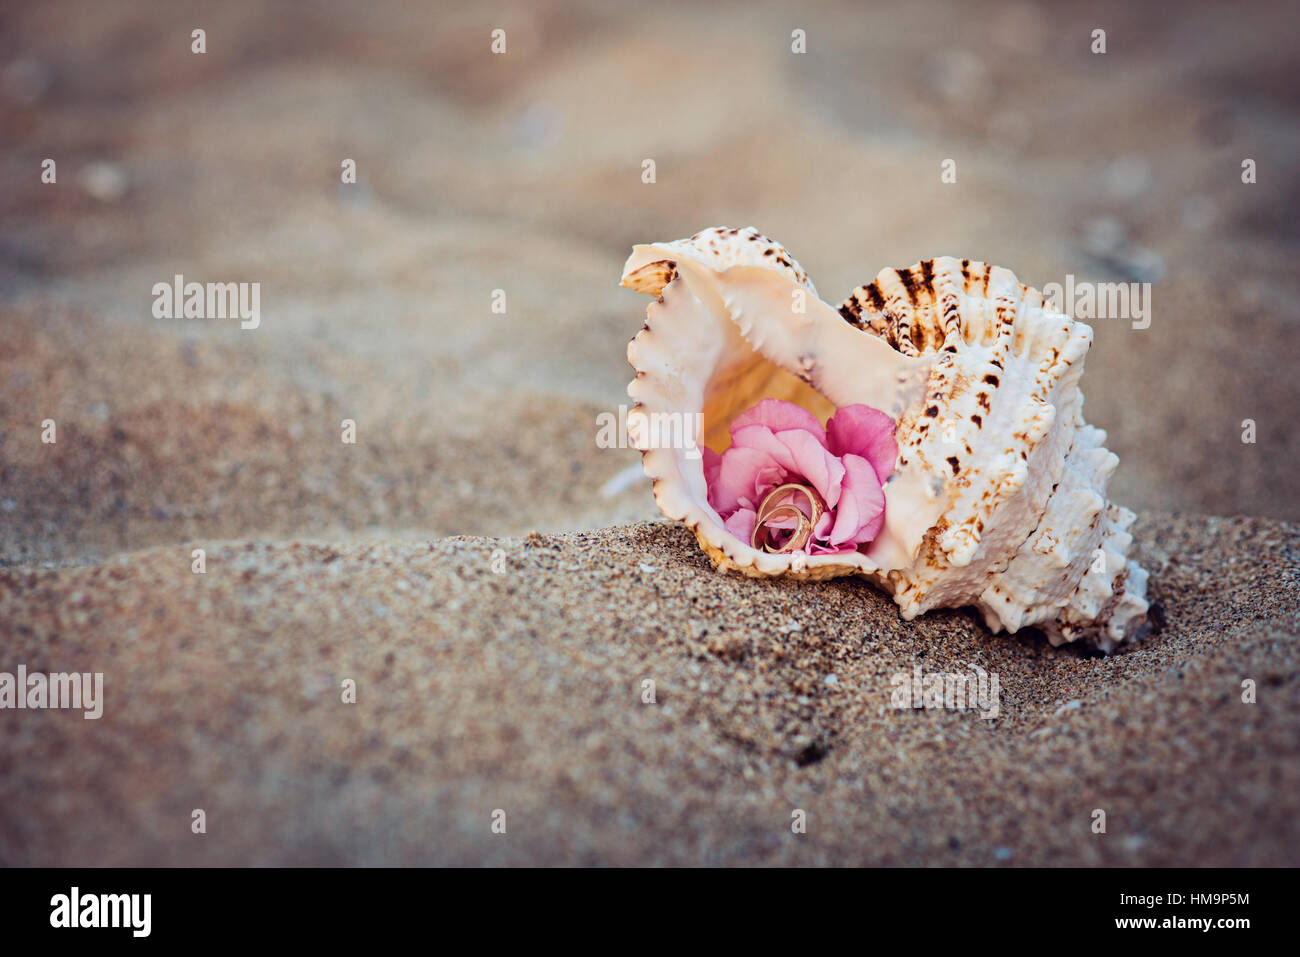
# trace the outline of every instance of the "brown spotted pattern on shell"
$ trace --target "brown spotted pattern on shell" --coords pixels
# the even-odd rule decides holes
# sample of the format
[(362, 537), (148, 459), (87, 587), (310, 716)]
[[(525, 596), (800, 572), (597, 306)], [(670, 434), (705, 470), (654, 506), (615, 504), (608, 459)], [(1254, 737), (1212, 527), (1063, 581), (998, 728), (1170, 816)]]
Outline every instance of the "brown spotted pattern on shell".
[(897, 421), (898, 461), (886, 488), (886, 527), (874, 543), (851, 556), (763, 555), (727, 533), (708, 501), (699, 459), (683, 449), (642, 448), (661, 511), (690, 525), (716, 566), (751, 574), (820, 578), (860, 573), (891, 594), (908, 620), (933, 608), (975, 606), (993, 631), (1038, 626), (1056, 643), (1084, 638), (1106, 649), (1141, 633), (1146, 619), (1145, 572), (1128, 558), (1132, 513), (1107, 502), (1104, 489), (1118, 461), (1103, 445), (1105, 434), (1084, 422), (1079, 384), (1093, 330), (1049, 308), (1040, 293), (1002, 267), (945, 257), (882, 272), (835, 310), (820, 300), (802, 268), (784, 249), (755, 230), (713, 229), (683, 241), (636, 247), (625, 268), (624, 284), (660, 298), (648, 309), (646, 326), (627, 350), (638, 375), (628, 390), (644, 414), (701, 412), (706, 442), (721, 452), (730, 418), (765, 396), (797, 401), (824, 419), (837, 406), (860, 402), (888, 412)]

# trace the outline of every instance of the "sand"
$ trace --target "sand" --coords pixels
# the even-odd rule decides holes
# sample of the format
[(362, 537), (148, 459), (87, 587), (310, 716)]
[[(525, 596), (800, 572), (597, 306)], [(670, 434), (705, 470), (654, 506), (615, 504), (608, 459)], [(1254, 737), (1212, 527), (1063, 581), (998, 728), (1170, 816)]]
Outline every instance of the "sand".
[[(69, 2), (4, 4), (0, 28), (0, 669), (104, 671), (105, 716), (0, 711), (0, 863), (1297, 863), (1296, 551), (1300, 548), (1300, 381), (1287, 347), (1300, 316), (1295, 257), (1300, 137), (1289, 14), (1268, 3), (1182, 5), (1176, 15), (1127, 5), (934, 5), (920, 31), (912, 4), (719, 7), (530, 3), (490, 12), (387, 2), (278, 6)], [(596, 446), (597, 418), (626, 402), (625, 342), (641, 328), (646, 300), (616, 286), (631, 244), (752, 223), (788, 246), (832, 303), (883, 268), (947, 253), (1004, 264), (1031, 282), (1152, 281), (1151, 325), (1099, 318), (1086, 376), (1087, 414), (1121, 458), (1112, 498), (1141, 512), (1137, 538), (1165, 629), (1111, 658), (1051, 647), (1038, 635), (992, 636), (966, 611), (901, 623), (890, 603), (862, 584), (780, 585), (715, 576), (685, 531), (660, 523), (644, 482), (602, 493), (638, 456)], [(1000, 676), (1001, 715), (890, 708), (892, 674), (974, 664)], [(262, 324), (154, 318), (151, 288), (174, 277), (261, 283)], [(507, 55), (489, 53), (489, 31), (508, 31)], [(1095, 27), (1108, 30), (1108, 53), (1088, 52)], [(790, 53), (792, 29), (807, 30), (808, 54)], [(207, 810), (208, 834), (190, 833), (192, 809)], [(207, 53), (189, 52), (193, 28), (207, 29)], [(57, 183), (40, 182), (42, 159), (57, 159)], [(794, 808), (808, 812), (807, 834), (790, 833)], [(1242, 158), (1257, 161), (1258, 182), (1241, 183)], [(344, 158), (357, 161), (358, 183), (339, 181)], [(495, 808), (507, 811), (507, 835), (490, 833)], [(940, 182), (943, 159), (957, 160), (957, 183)], [(357, 680), (357, 703), (338, 700), (346, 677)], [(196, 547), (207, 549), (207, 573), (189, 571)], [(1108, 811), (1107, 834), (1090, 831), (1095, 808)], [(1240, 702), (1244, 678), (1256, 681), (1257, 704)], [(657, 160), (657, 182), (641, 182), (643, 159)], [(641, 703), (642, 680), (656, 681), (657, 703)]]
[[(8, 712), (0, 779), (0, 862), (7, 864), (880, 864), (1295, 865), (1300, 844), (1300, 681), (1296, 527), (1280, 523), (1142, 516), (1140, 557), (1153, 570), (1165, 628), (1141, 644), (1105, 658), (1029, 636), (991, 636), (966, 612), (945, 612), (902, 623), (890, 601), (862, 583), (761, 583), (713, 572), (685, 530), (660, 522), (565, 535), (346, 546), (254, 543), (212, 544), (203, 576), (191, 573), (188, 551), (158, 547), (88, 568), (9, 570), (0, 575), (0, 620), (18, 623), (5, 645), (32, 670), (91, 669), (104, 671), (104, 717), (92, 721), (70, 712)], [(891, 677), (919, 665), (925, 672), (969, 673), (974, 664), (1000, 679), (1000, 713), (893, 708)], [(206, 834), (190, 833), (193, 809), (206, 811)], [(1243, 678), (1256, 682), (1256, 704), (1241, 702)], [(806, 812), (807, 833), (791, 833), (794, 811)], [(356, 703), (343, 703), (343, 680), (356, 681)], [(1092, 833), (1095, 809), (1106, 811), (1106, 833)], [(506, 833), (492, 833), (494, 811), (505, 811)], [(642, 701), (645, 680), (654, 681), (654, 704)], [(1256, 574), (1275, 584), (1267, 593), (1253, 587)]]

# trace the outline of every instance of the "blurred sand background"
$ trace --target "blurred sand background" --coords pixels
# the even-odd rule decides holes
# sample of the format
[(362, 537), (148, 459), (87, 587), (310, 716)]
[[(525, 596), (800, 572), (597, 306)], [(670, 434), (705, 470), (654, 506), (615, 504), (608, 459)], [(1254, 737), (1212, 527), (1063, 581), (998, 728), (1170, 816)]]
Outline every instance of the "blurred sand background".
[[(0, 713), (0, 863), (1297, 863), (1297, 551), (1300, 546), (1300, 379), (1290, 338), (1300, 322), (1297, 13), (1281, 4), (817, 4), (356, 4), (6, 3), (0, 13), (0, 566), (0, 668), (105, 670), (110, 703), (101, 722), (55, 713)], [(601, 493), (637, 454), (595, 447), (596, 416), (626, 401), (625, 342), (641, 327), (646, 301), (617, 286), (631, 244), (751, 223), (788, 246), (832, 304), (881, 269), (947, 253), (1010, 266), (1024, 282), (1152, 281), (1151, 327), (1099, 318), (1086, 378), (1087, 414), (1121, 458), (1112, 498), (1142, 511), (1139, 540), (1166, 623), (1145, 645), (1106, 659), (986, 632), (962, 612), (904, 627), (885, 600), (859, 585), (758, 585), (715, 578), (685, 535), (659, 525), (645, 484)], [(936, 670), (972, 661), (1003, 674), (1006, 718), (888, 712), (888, 674), (923, 660)], [(261, 282), (261, 326), (153, 318), (151, 286), (180, 272), (187, 280)], [(807, 805), (832, 826), (792, 843), (788, 808)], [(1114, 841), (1087, 832), (1092, 807), (1115, 805)], [(519, 807), (509, 838), (492, 843), (487, 814)], [(193, 806), (222, 822), (205, 840), (188, 833)], [(359, 704), (340, 714), (338, 680), (359, 678)], [(642, 678), (658, 677), (666, 707), (644, 708)], [(1260, 704), (1239, 704), (1241, 677), (1259, 680)], [(190, 548), (210, 549), (208, 574), (190, 575)], [(357, 445), (339, 442), (343, 418), (357, 421)], [(1107, 54), (1089, 52), (1093, 28), (1107, 30)], [(57, 420), (58, 444), (40, 443), (43, 419)], [(40, 182), (43, 158), (57, 160), (57, 184)], [(339, 182), (344, 158), (357, 161), (358, 183)], [(496, 27), (507, 30), (506, 55), (488, 51)], [(1257, 161), (1258, 183), (1241, 183), (1242, 159)], [(808, 53), (790, 53), (794, 28), (807, 31)], [(202, 27), (208, 52), (190, 53), (190, 30)], [(507, 314), (490, 311), (493, 289), (506, 290)], [(641, 183), (643, 159), (657, 161), (657, 183)], [(1243, 419), (1256, 420), (1257, 443), (1241, 442)], [(489, 572), (499, 547), (509, 574)]]

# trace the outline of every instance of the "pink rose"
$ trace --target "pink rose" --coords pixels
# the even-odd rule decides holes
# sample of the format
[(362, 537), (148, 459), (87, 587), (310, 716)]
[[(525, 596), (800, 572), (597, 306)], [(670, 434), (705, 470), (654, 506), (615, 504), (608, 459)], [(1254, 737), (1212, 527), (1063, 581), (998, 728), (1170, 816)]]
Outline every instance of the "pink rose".
[[(733, 445), (720, 455), (707, 447), (703, 451), (703, 464), (710, 505), (720, 514), (728, 531), (749, 546), (754, 533), (759, 509), (768, 495), (783, 484), (799, 484), (817, 495), (824, 510), (816, 522), (804, 551), (813, 554), (847, 553), (873, 540), (883, 527), (885, 506), (883, 484), (892, 472), (897, 454), (893, 420), (881, 411), (859, 404), (840, 407), (824, 428), (814, 415), (796, 404), (767, 398), (736, 418), (729, 427)], [(776, 502), (795, 505), (808, 519), (813, 518), (806, 495), (785, 493)], [(763, 523), (770, 529), (794, 531), (797, 521), (788, 511)]]

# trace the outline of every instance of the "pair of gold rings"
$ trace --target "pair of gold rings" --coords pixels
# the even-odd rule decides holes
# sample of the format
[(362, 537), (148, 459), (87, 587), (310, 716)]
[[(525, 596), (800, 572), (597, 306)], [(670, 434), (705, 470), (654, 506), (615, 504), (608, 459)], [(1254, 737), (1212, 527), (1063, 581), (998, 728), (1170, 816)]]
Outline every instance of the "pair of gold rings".
[[(807, 486), (788, 482), (776, 488), (764, 498), (758, 509), (754, 531), (751, 537), (751, 547), (775, 554), (782, 554), (805, 549), (824, 510), (820, 498)], [(795, 518), (796, 527), (792, 536), (777, 549), (771, 546), (771, 529), (765, 524), (775, 517)], [(807, 497), (810, 507), (811, 517), (793, 502), (794, 496), (800, 493)], [(781, 498), (788, 494), (792, 501), (780, 502)]]

